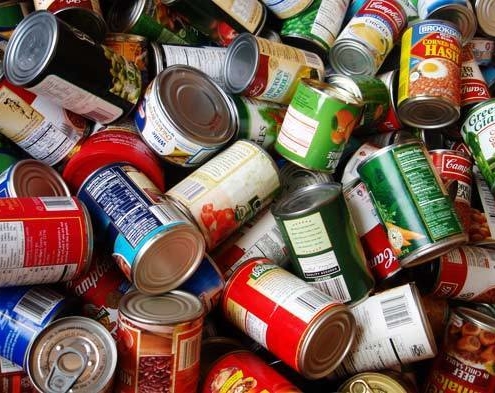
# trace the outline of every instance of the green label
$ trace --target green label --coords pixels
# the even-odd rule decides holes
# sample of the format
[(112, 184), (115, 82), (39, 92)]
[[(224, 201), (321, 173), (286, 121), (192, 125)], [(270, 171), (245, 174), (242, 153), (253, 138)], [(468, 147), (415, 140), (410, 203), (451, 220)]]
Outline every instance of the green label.
[(188, 42), (178, 36), (171, 31), (167, 29), (152, 17), (142, 13), (137, 22), (130, 31), (131, 33), (143, 36), (160, 43), (177, 44), (188, 44)]

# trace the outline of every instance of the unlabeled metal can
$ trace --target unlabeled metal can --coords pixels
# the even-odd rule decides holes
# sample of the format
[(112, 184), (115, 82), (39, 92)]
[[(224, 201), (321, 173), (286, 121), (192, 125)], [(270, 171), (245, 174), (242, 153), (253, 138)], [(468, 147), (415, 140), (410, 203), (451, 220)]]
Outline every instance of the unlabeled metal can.
[(307, 378), (314, 379), (326, 376), (335, 368), (348, 352), (354, 340), (356, 329), (354, 318), (346, 306), (278, 266), (271, 264), (269, 259), (251, 259), (234, 272), (227, 284), (222, 297), (221, 306), (226, 317), (244, 332), (284, 362)]
[(32, 383), (40, 393), (51, 393), (68, 392), (81, 393), (91, 391), (102, 393), (112, 393), (117, 362), (117, 351), (115, 342), (110, 334), (104, 327), (94, 320), (83, 317), (73, 316), (59, 319), (45, 327), (36, 337), (29, 350), (27, 365), (27, 371)]
[(364, 372), (355, 375), (347, 380), (338, 388), (338, 392), (345, 393), (415, 393), (418, 391), (412, 387), (403, 379), (402, 379), (400, 374), (394, 373), (387, 374), (386, 372), (381, 373), (373, 372)]
[(313, 3), (314, 0), (261, 0), (266, 6), (269, 9), (280, 19), (286, 19), (297, 15), (302, 12)]
[(447, 192), (423, 144), (417, 140), (384, 147), (371, 155), (359, 165), (358, 172), (371, 195), (381, 221), (386, 226), (389, 239), (403, 267), (413, 266), (430, 260), (466, 242), (468, 237), (464, 231)]
[(409, 126), (429, 129), (450, 125), (458, 119), (460, 114), (460, 78), (461, 56), (461, 35), (456, 26), (447, 21), (437, 20), (420, 20), (411, 24), (402, 36), (399, 84), (397, 102), (398, 113), (401, 121)]
[(0, 238), (4, 239), (0, 253), (2, 260), (0, 272), (0, 286), (11, 286), (59, 282), (69, 280), (81, 274), (87, 270), (91, 261), (93, 233), (89, 216), (84, 205), (74, 197), (25, 197), (21, 198), (0, 198)]
[(201, 339), (203, 323), (203, 306), (197, 297), (186, 292), (174, 290), (162, 295), (154, 296), (147, 296), (136, 291), (129, 292), (121, 300), (119, 306), (119, 315), (117, 347), (118, 353), (118, 367), (116, 391), (123, 393), (160, 392), (189, 393), (196, 391), (199, 378)]
[(460, 103), (463, 112), (465, 112), (477, 103), (485, 101), (491, 98), (488, 86), (474, 57), (472, 49), (468, 46), (464, 46), (461, 54), (462, 64), (461, 68)]

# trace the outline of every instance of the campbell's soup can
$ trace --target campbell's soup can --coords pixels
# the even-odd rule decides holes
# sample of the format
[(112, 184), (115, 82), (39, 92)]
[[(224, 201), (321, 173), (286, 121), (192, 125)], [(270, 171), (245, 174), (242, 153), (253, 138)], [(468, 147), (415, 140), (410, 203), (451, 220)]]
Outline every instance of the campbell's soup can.
[(491, 98), (491, 97), (488, 85), (485, 80), (478, 64), (475, 59), (473, 51), (468, 45), (463, 47), (461, 55), (462, 60), (461, 69), (461, 106), (464, 113), (466, 111), (477, 103), (485, 101)]

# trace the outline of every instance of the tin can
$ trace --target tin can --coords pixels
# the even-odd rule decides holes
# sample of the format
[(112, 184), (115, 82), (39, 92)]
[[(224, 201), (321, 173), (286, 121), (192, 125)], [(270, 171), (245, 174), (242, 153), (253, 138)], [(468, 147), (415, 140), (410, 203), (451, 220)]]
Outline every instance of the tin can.
[(492, 37), (495, 37), (495, 25), (494, 21), (492, 17), (494, 9), (494, 5), (492, 1), (488, 0), (474, 0), (473, 3), (475, 11), (478, 26), (478, 30), (485, 35)]
[(460, 78), (461, 56), (461, 35), (456, 26), (447, 21), (437, 20), (421, 20), (411, 24), (403, 34), (402, 39), (399, 83), (397, 105), (399, 117), (402, 122), (410, 126), (428, 129), (441, 127), (453, 124), (460, 116)]
[(33, 7), (32, 2), (28, 1), (14, 0), (11, 1), (7, 0), (0, 3), (0, 34), (6, 36), (4, 37), (9, 37), (15, 29), (16, 27), (29, 12), (31, 12)]
[[(23, 87), (32, 92), (46, 97), (58, 105), (102, 124), (109, 123), (129, 113), (134, 107), (140, 95), (142, 85), (141, 74), (136, 65), (104, 46), (98, 44), (86, 35), (47, 11), (38, 11), (29, 15), (18, 25), (7, 46), (4, 59), (4, 70), (6, 79), (15, 86)], [(31, 43), (34, 35), (46, 37), (35, 46)], [(80, 61), (83, 57), (87, 61)]]
[(141, 171), (151, 180), (154, 185), (162, 191), (165, 189), (165, 176), (163, 168), (159, 159), (154, 153), (144, 142), (140, 136), (136, 133), (129, 132), (125, 128), (118, 126), (113, 130), (109, 129), (93, 134), (82, 143), (79, 150), (68, 160), (62, 171), (62, 177), (71, 189), (76, 192), (87, 177), (100, 168), (111, 163), (124, 161), (129, 163)]
[(271, 209), (284, 239), (289, 249), (291, 262), (297, 276), (343, 303), (355, 304), (365, 299), (374, 288), (374, 281), (366, 264), (366, 258), (356, 230), (354, 226), (342, 192), (342, 186), (338, 183), (327, 183), (307, 186), (286, 195), (276, 202)]
[[(417, 9), (417, 0), (398, 0), (398, 2), (402, 4), (406, 13), (408, 22), (418, 18)], [(355, 15), (366, 1), (367, 0), (351, 0), (344, 19), (344, 24), (347, 24), (351, 18)]]
[(107, 32), (107, 26), (101, 9), (99, 0), (80, 0), (76, 1), (70, 0), (33, 0), (35, 11), (42, 10), (46, 10), (54, 14), (61, 19), (89, 36), (98, 43), (102, 42)]
[(370, 193), (382, 223), (386, 226), (388, 237), (403, 267), (408, 267), (426, 262), (466, 242), (467, 236), (455, 211), (454, 206), (423, 144), (417, 140), (396, 144), (383, 148), (370, 156), (358, 166), (358, 172)]
[(333, 71), (347, 75), (375, 75), (394, 45), (399, 39), (407, 24), (407, 16), (401, 3), (391, 0), (367, 0), (340, 32), (329, 52), (329, 61)]
[(313, 171), (306, 169), (287, 161), (280, 169), (281, 191), (281, 195), (288, 194), (293, 192), (300, 188), (314, 184), (326, 183), (333, 182), (333, 178), (329, 173), (318, 171)]
[(86, 178), (77, 194), (87, 207), (91, 215), (94, 227), (98, 229), (104, 239), (99, 239), (110, 245), (114, 259), (126, 276), (140, 291), (147, 294), (160, 294), (176, 288), (192, 275), (201, 261), (205, 248), (203, 237), (195, 225), (170, 202), (143, 173), (134, 167), (123, 163), (114, 163), (101, 168)]
[(473, 54), (474, 59), (479, 66), (488, 66), (491, 62), (495, 52), (495, 42), (493, 38), (483, 37), (473, 37), (470, 41), (465, 44), (465, 47), (470, 48)]
[(28, 352), (31, 345), (36, 336), (51, 322), (69, 310), (70, 302), (61, 294), (45, 286), (19, 286), (8, 288), (0, 288), (1, 300), (0, 319), (3, 323), (0, 326), (0, 356), (11, 361), (25, 369), (28, 359)]
[(403, 379), (402, 379), (400, 374), (392, 373), (389, 375), (386, 373), (368, 372), (364, 372), (355, 375), (344, 382), (338, 389), (339, 392), (346, 393), (357, 393), (361, 392), (372, 393), (414, 393), (418, 391), (413, 388)]
[(455, 387), (459, 391), (470, 391), (482, 393), (494, 392), (495, 386), (495, 377), (493, 372), (495, 355), (495, 319), (477, 311), (462, 307), (458, 307), (452, 310), (450, 319), (444, 335), (443, 347), (432, 367), (424, 391), (447, 391)]
[(421, 295), (421, 302), (423, 306), (424, 311), (430, 324), (436, 343), (440, 344), (449, 318), (450, 310), (450, 305), (447, 299), (435, 296), (431, 294)]
[(0, 174), (0, 198), (17, 197), (34, 197), (43, 196), (47, 197), (56, 196), (63, 196), (70, 197), (70, 191), (59, 173), (49, 166), (37, 160), (31, 159), (23, 159), (12, 165)]
[(474, 57), (473, 52), (469, 46), (465, 46), (462, 50), (461, 57), (462, 61), (461, 72), (461, 86), (460, 84), (461, 91), (460, 104), (463, 111), (466, 111), (474, 105), (487, 100), (491, 98), (488, 86)]
[(312, 4), (314, 0), (261, 0), (266, 6), (269, 9), (280, 19), (286, 19), (298, 15), (306, 9)]
[(169, 66), (158, 75), (149, 85), (143, 98), (140, 102), (134, 117), (136, 125), (147, 145), (162, 159), (177, 165), (189, 167), (197, 167), (209, 159), (228, 143), (238, 133), (238, 123), (235, 107), (224, 91), (204, 73), (190, 66), (182, 65)]
[(334, 87), (326, 83), (304, 78), (298, 84), (297, 89), (290, 103), (275, 144), (275, 150), (285, 158), (307, 169), (323, 171), (334, 173), (342, 155), (345, 146), (362, 113), (363, 103), (358, 97), (346, 91)]
[(35, 389), (31, 383), (27, 374), (23, 373), (21, 374), (14, 374), (6, 375), (0, 374), (0, 387), (2, 388), (2, 392), (7, 393), (36, 393)]
[(152, 391), (166, 391), (178, 393), (188, 393), (196, 391), (199, 377), (201, 339), (203, 320), (203, 307), (198, 298), (186, 292), (174, 290), (160, 296), (147, 296), (136, 291), (126, 294), (121, 300), (119, 307), (119, 317), (117, 347), (119, 356), (117, 381), (116, 388), (119, 393), (134, 393)]
[(319, 56), (311, 52), (280, 43), (275, 42), (247, 33), (243, 33), (236, 37), (228, 48), (223, 71), (225, 84), (228, 92), (288, 105), (294, 94), (299, 80), (303, 78), (309, 78), (322, 81), (324, 76), (324, 65)]
[(89, 216), (84, 205), (76, 197), (24, 197), (22, 198), (0, 198), (0, 237), (6, 241), (2, 242), (2, 267), (0, 271), (0, 286), (12, 286), (51, 283), (66, 281), (78, 276), (87, 270), (91, 261), (93, 233)]
[(217, 155), (170, 189), (166, 193), (181, 209), (192, 217), (200, 229), (206, 241), (207, 251), (211, 251), (236, 230), (271, 203), (280, 186), (278, 170), (273, 160), (266, 151), (254, 143), (246, 140), (239, 140)]
[(261, 258), (249, 260), (235, 271), (227, 283), (222, 298), (221, 307), (228, 320), (292, 368), (308, 379), (320, 378), (329, 374), (339, 363), (351, 348), (356, 332), (356, 326), (348, 307), (276, 265), (271, 264), (269, 260)]
[(104, 393), (112, 393), (117, 362), (117, 351), (115, 342), (110, 334), (104, 327), (94, 320), (83, 317), (73, 316), (59, 319), (51, 323), (38, 334), (29, 350), (27, 365), (27, 371), (32, 383), (40, 393), (75, 392), (83, 393), (89, 390)]
[(399, 81), (399, 70), (396, 69), (376, 76), (383, 81), (387, 87), (389, 95), (389, 102), (388, 109), (383, 117), (377, 126), (377, 129), (382, 133), (390, 132), (399, 131), (403, 129), (403, 125), (400, 120), (397, 110), (396, 104), (397, 100), (398, 89)]
[(468, 231), (470, 244), (480, 246), (486, 246), (491, 247), (495, 242), (495, 198), (490, 188), (480, 172), (478, 166), (474, 165), (473, 168), (473, 180), (475, 185), (473, 197), (476, 195), (480, 202), (476, 207), (471, 207), (471, 225)]
[(360, 179), (357, 169), (362, 162), (366, 160), (369, 156), (378, 151), (380, 148), (379, 146), (373, 143), (367, 142), (363, 142), (357, 149), (348, 160), (344, 168), (343, 173), (341, 177), (341, 182), (343, 185), (345, 187), (354, 182)]

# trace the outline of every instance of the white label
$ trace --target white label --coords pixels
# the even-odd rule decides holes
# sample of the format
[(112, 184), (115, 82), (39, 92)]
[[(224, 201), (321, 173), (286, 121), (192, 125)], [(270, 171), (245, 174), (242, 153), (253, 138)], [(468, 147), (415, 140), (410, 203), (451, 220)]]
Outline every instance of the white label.
[[(4, 286), (8, 284), (10, 286), (21, 285), (29, 285), (50, 283), (64, 281), (64, 277), (74, 277), (78, 268), (78, 264), (68, 264), (64, 265), (56, 265), (31, 267), (13, 268), (6, 270), (0, 270), (0, 286)], [(0, 262), (0, 267), (4, 267), (1, 264)]]
[(228, 318), (237, 326), (241, 327), (244, 332), (264, 347), (267, 348), (266, 337), (268, 326), (268, 324), (253, 314), (236, 302), (228, 298), (227, 307)]
[(22, 222), (8, 221), (0, 222), (0, 267), (3, 269), (0, 276), (0, 282), (9, 282), (4, 279), (5, 275), (13, 273), (7, 269), (22, 267), (25, 256), (25, 247), (24, 226)]
[(39, 199), (44, 205), (46, 211), (73, 211), (78, 209), (78, 207), (74, 200), (70, 197), (39, 197)]
[(311, 144), (319, 124), (317, 120), (311, 118), (296, 110), (291, 106), (289, 106), (286, 114), (277, 140), (283, 146), (295, 154), (305, 158)]
[(7, 359), (0, 357), (0, 374), (13, 373), (22, 372), (23, 368)]
[(330, 249), (332, 245), (321, 216), (318, 212), (311, 215), (301, 218), (283, 221), (293, 248), (296, 255), (306, 255), (324, 251)]
[(324, 280), (311, 282), (311, 284), (318, 288), (321, 291), (328, 294), (334, 298), (339, 300), (345, 303), (351, 301), (352, 299), (350, 294), (346, 283), (343, 276), (337, 276), (337, 277)]
[(48, 314), (52, 311), (54, 307), (65, 298), (53, 290), (40, 286), (29, 289), (13, 308), (14, 312), (30, 320), (39, 325), (41, 325)]
[(348, 5), (349, 5), (349, 0), (322, 0), (317, 12), (316, 18), (311, 28), (311, 34), (319, 37), (327, 43), (332, 44), (335, 40), (338, 34), (341, 29)]
[(348, 192), (345, 192), (345, 198), (354, 223), (359, 236), (363, 236), (376, 226), (381, 224), (377, 212), (372, 202), (368, 191), (363, 183), (361, 182)]

